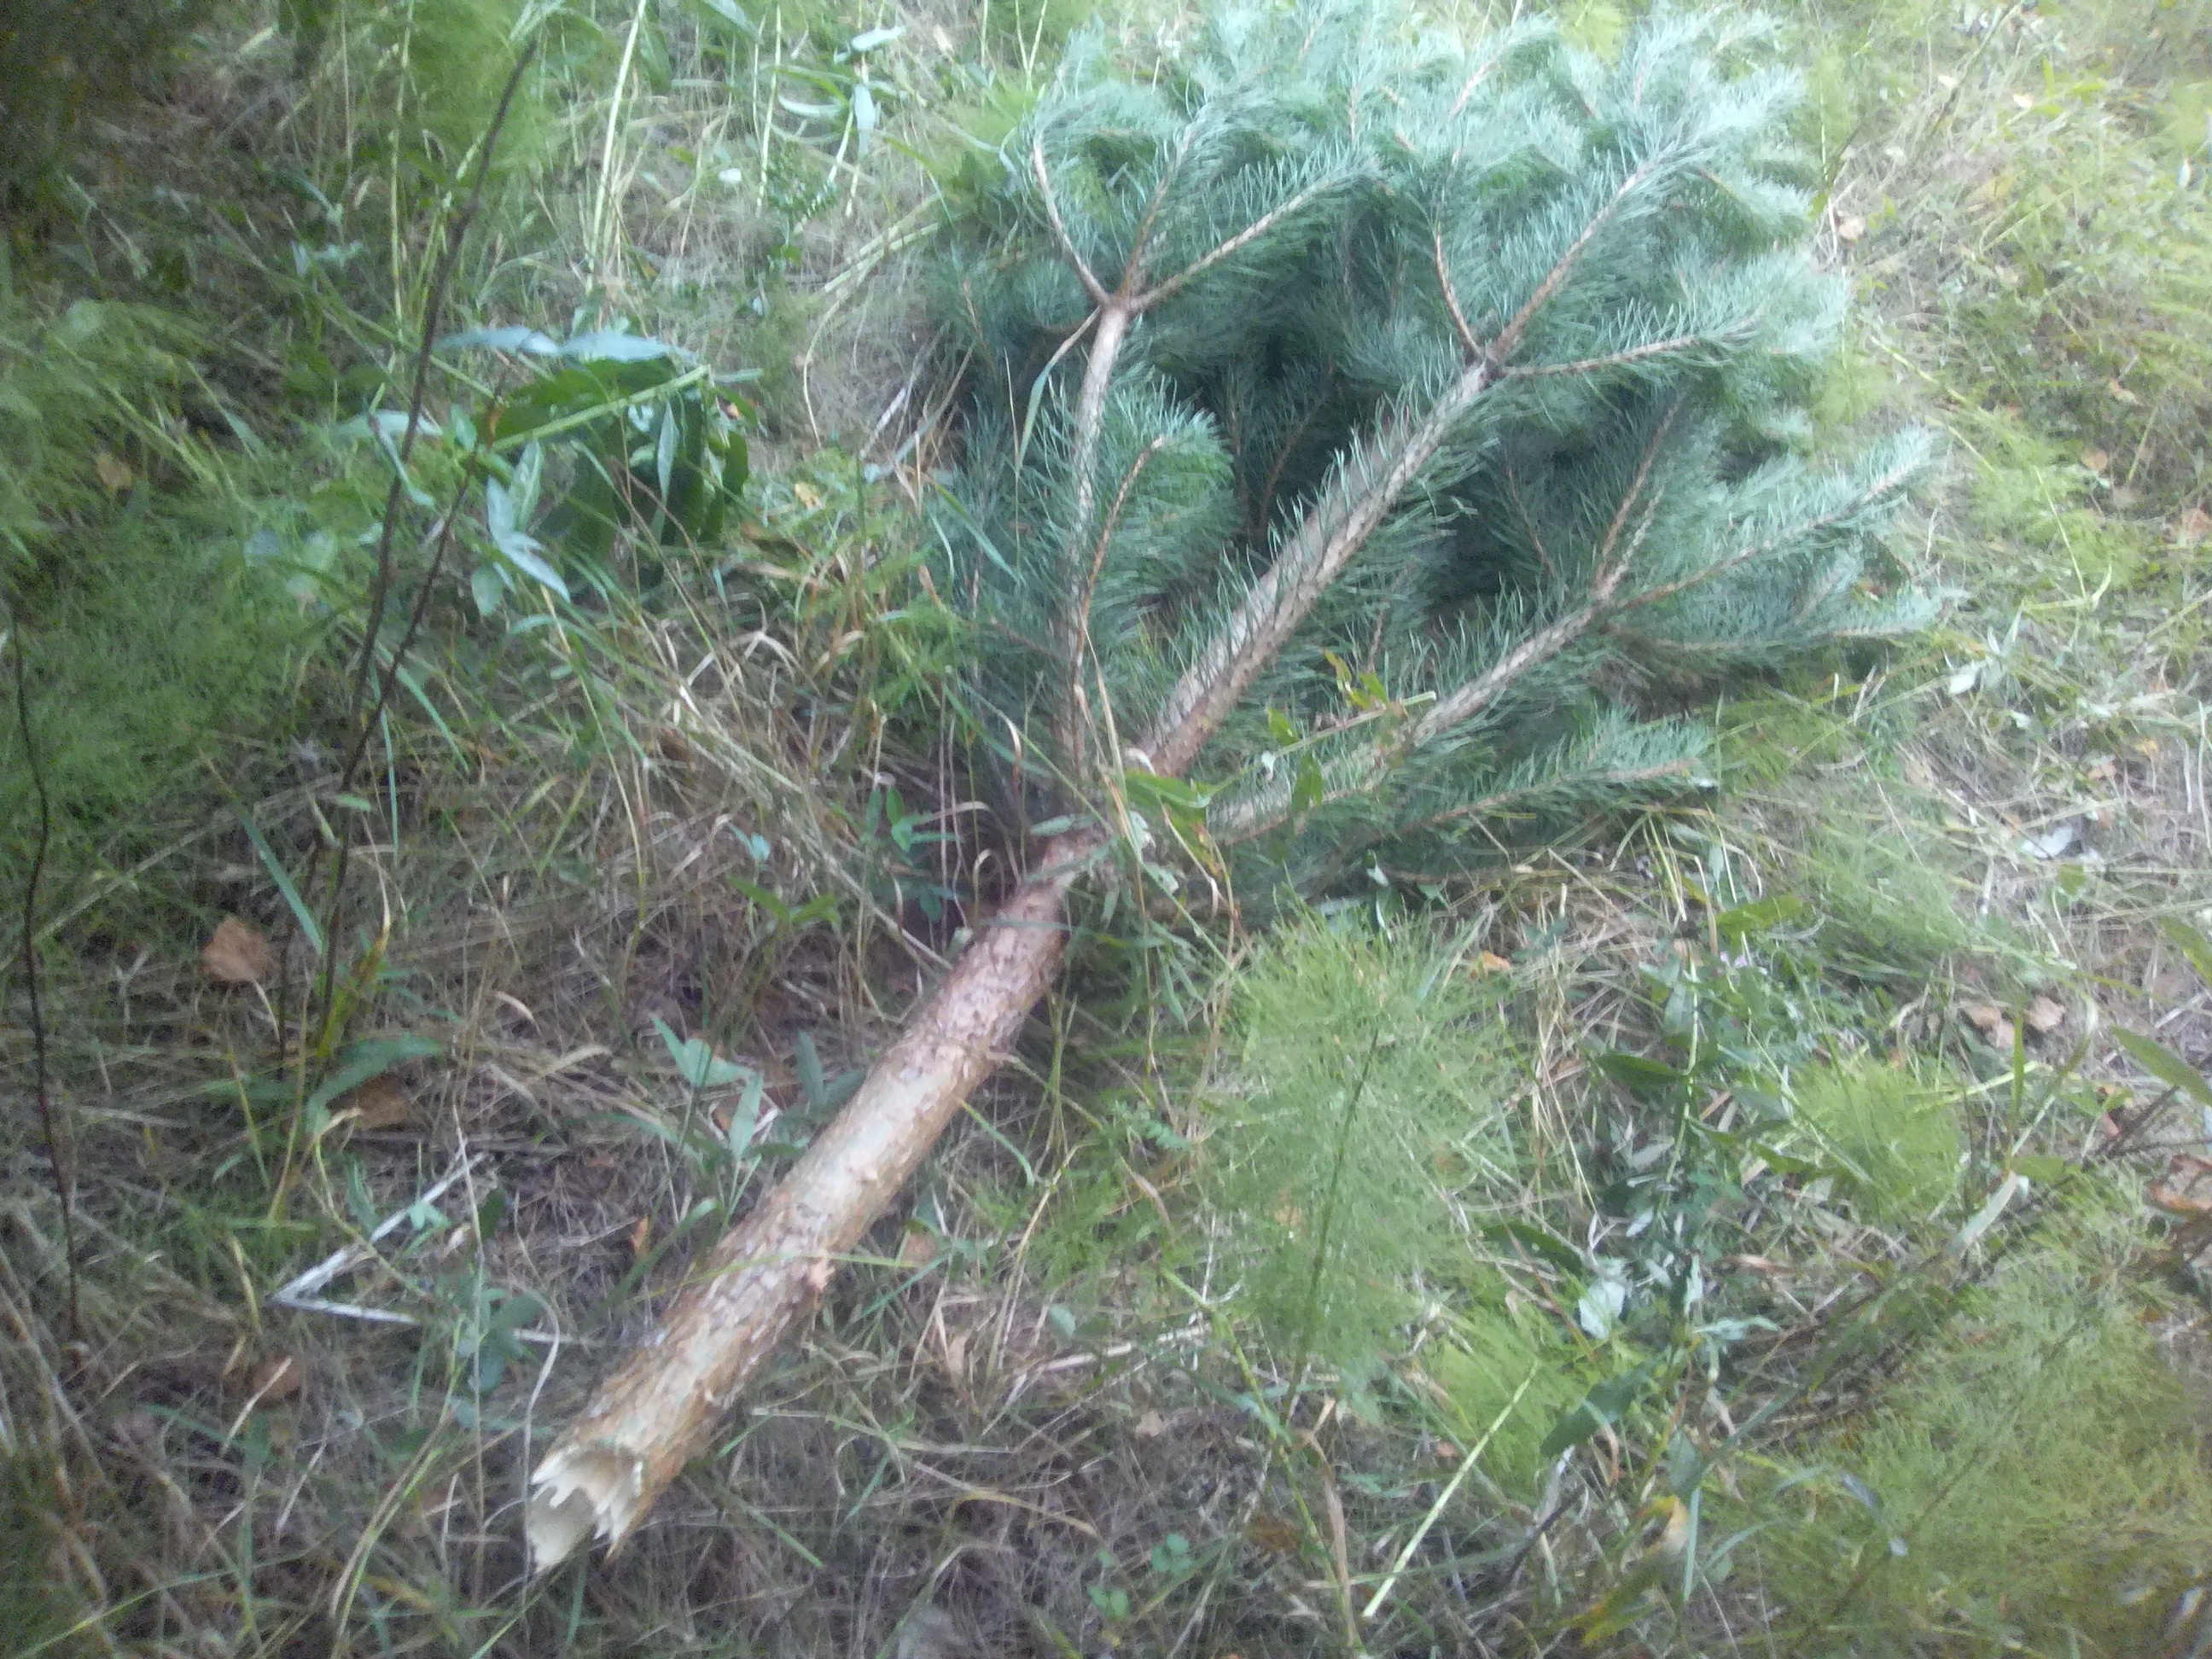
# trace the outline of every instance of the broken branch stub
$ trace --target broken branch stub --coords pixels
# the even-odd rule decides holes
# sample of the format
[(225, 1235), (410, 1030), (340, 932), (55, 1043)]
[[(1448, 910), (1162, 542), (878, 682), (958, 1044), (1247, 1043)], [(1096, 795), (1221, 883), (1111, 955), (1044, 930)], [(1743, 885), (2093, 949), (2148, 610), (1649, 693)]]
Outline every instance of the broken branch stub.
[(634, 1352), (534, 1470), (525, 1527), (534, 1570), (555, 1566), (594, 1537), (618, 1548), (659, 1494), (706, 1443), (741, 1389), (791, 1328), (817, 1305), (840, 1265), (906, 1182), (978, 1084), (1001, 1064), (1030, 1012), (1054, 975), (1066, 948), (1066, 896), (1071, 883), (1102, 842), (1094, 831), (1079, 831), (1046, 844), (1034, 873), (986, 924), (837, 1117), (817, 1137), (779, 1187), (696, 1267), (655, 1336)]

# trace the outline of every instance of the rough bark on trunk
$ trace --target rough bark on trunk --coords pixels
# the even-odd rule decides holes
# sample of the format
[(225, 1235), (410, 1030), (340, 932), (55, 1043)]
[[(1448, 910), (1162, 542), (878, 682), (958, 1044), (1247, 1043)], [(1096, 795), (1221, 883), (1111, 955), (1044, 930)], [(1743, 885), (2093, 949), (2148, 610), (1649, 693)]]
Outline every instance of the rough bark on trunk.
[(525, 1527), (535, 1569), (554, 1566), (594, 1535), (618, 1547), (661, 1492), (705, 1445), (744, 1384), (791, 1328), (817, 1307), (840, 1265), (904, 1185), (977, 1085), (1001, 1064), (1030, 1012), (1056, 973), (1066, 945), (1066, 890), (1102, 838), (1085, 830), (1048, 842), (1029, 877), (984, 926), (833, 1122), (823, 1129), (782, 1182), (697, 1267), (655, 1335), (635, 1351), (535, 1469)]

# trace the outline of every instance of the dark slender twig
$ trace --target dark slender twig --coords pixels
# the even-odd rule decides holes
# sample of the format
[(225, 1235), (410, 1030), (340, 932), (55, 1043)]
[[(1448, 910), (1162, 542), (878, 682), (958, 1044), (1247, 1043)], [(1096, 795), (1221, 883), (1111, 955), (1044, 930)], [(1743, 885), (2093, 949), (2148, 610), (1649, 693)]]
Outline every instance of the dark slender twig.
[(27, 994), (33, 1054), (33, 1085), (42, 1133), (60, 1211), (65, 1275), (67, 1324), (71, 1345), (82, 1342), (74, 1224), (75, 1161), (65, 1145), (70, 1138), (56, 1111), (52, 1095), (36, 924), (40, 890), (52, 843), (51, 800), (31, 722), (26, 641), (18, 616), (12, 641), (15, 708), (26, 763), (36, 801), (37, 823), (34, 848), (22, 895), (21, 965)]
[[(442, 568), (455, 521), (480, 470), (473, 459), (437, 532), (429, 569), (410, 609), (409, 623), (381, 677), (374, 674), (376, 647), (393, 580), (393, 544), (406, 484), (406, 465), (421, 427), (442, 313), (468, 229), (480, 210), (495, 152), (522, 78), (537, 53), (535, 42), (522, 51), (511, 70), (481, 146), (469, 199), (448, 227), (447, 245), (432, 277), (411, 382), (407, 423), (396, 450), (397, 462), (378, 542), (377, 574), (373, 584), (349, 716), (356, 727), (335, 787), (341, 794), (349, 788), (391, 698), (403, 660), (416, 636)], [(343, 898), (351, 853), (353, 819), (348, 816), (339, 832), (324, 929), (321, 995), (326, 1015), (333, 1004), (343, 926)], [(367, 697), (372, 682), (377, 688), (373, 703)]]

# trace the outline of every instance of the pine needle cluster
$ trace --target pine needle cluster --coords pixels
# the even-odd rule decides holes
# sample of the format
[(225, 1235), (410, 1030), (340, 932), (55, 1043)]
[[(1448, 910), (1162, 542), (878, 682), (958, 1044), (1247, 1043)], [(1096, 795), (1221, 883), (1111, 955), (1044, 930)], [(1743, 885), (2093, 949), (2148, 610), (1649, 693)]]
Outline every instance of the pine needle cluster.
[(1112, 72), (1097, 40), (1076, 42), (1053, 86), (1002, 149), (1003, 180), (975, 210), (980, 234), (949, 282), (950, 307), (975, 362), (968, 464), (945, 514), (944, 579), (988, 642), (973, 690), (1030, 805), (1101, 811), (1130, 774), (1188, 775), (1203, 785), (1209, 833), (1257, 875), (1310, 891), (1340, 880), (1448, 871), (1601, 808), (1704, 785), (1704, 727), (1661, 713), (1718, 677), (1920, 627), (1929, 613), (1883, 552), (1882, 533), (1930, 455), (1923, 435), (1902, 432), (1827, 470), (1807, 459), (1816, 382), (1836, 339), (1843, 295), (1808, 259), (1808, 167), (1788, 138), (1798, 91), (1757, 21), (1653, 12), (1606, 63), (1534, 21), (1467, 41), (1428, 30), (1396, 6), (1227, 7), (1189, 58), (1140, 85)]

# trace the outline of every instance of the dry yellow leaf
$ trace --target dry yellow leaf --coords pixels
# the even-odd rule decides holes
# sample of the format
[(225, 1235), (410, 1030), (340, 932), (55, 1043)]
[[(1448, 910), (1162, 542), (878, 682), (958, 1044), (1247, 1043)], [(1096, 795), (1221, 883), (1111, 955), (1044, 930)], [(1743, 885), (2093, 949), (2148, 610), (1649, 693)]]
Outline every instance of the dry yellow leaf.
[(629, 1242), (634, 1261), (641, 1261), (647, 1253), (652, 1236), (652, 1223), (649, 1216), (641, 1216), (631, 1231)]
[(2172, 532), (2173, 539), (2178, 545), (2185, 549), (2194, 548), (2205, 541), (2212, 533), (2212, 514), (2201, 507), (2191, 507), (2176, 518)]
[(2039, 994), (2032, 1000), (2025, 1013), (2026, 1022), (2031, 1031), (2039, 1036), (2049, 1036), (2064, 1024), (2067, 1012), (2063, 1005), (2046, 995)]
[(918, 1267), (927, 1266), (936, 1258), (939, 1248), (937, 1237), (926, 1228), (910, 1225), (903, 1235), (897, 1258), (902, 1267)]
[(1854, 244), (1863, 237), (1867, 229), (1867, 222), (1863, 216), (1853, 215), (1839, 218), (1835, 224), (1835, 232), (1838, 240), (1846, 244)]
[(2102, 449), (2091, 449), (2082, 453), (2081, 459), (2082, 465), (2092, 472), (2101, 476), (2108, 471), (2110, 464), (2109, 453)]
[(1155, 1438), (1165, 1433), (1168, 1426), (1165, 1417), (1155, 1408), (1144, 1413), (1134, 1424), (1133, 1431), (1140, 1438)]
[(1470, 965), (1470, 971), (1478, 976), (1509, 970), (1511, 965), (1508, 959), (1492, 951), (1484, 950)]
[(233, 985), (262, 982), (271, 970), (272, 957), (268, 939), (258, 929), (234, 916), (224, 917), (201, 952), (202, 965), (209, 978), (220, 984)]
[(119, 494), (131, 487), (135, 481), (135, 475), (128, 465), (106, 450), (102, 449), (95, 452), (93, 459), (94, 471), (101, 485), (112, 494)]

